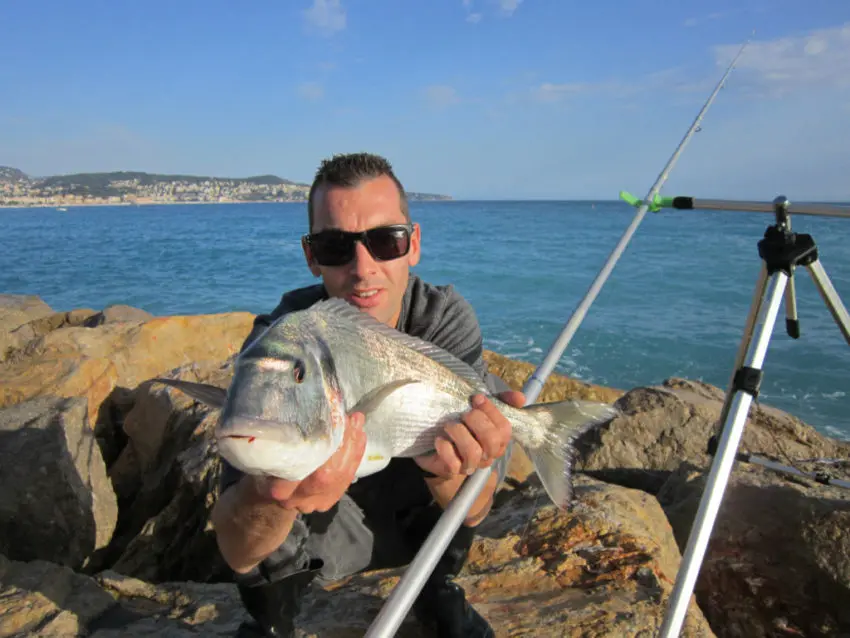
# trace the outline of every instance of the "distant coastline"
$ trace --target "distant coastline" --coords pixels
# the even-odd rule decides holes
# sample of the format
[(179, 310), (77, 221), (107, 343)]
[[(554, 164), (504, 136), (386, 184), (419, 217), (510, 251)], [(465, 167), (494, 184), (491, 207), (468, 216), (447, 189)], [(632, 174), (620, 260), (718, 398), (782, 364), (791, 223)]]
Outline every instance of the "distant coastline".
[[(290, 203), (306, 202), (310, 185), (292, 181), (272, 175), (237, 178), (155, 174), (139, 172), (81, 173), (77, 174), (32, 178), (16, 168), (0, 166), (0, 208), (51, 208), (105, 206), (132, 206), (174, 204)], [(407, 192), (410, 201), (448, 201), (453, 199), (449, 195)]]

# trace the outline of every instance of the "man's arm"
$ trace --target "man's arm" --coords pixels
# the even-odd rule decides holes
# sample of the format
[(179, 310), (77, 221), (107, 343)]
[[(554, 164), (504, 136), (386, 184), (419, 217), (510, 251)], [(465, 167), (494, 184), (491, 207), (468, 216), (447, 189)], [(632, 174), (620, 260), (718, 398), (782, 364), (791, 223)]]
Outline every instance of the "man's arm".
[(253, 476), (245, 476), (222, 492), (213, 509), (211, 517), (220, 551), (225, 561), (236, 573), (243, 574), (247, 573), (282, 545), (287, 539), (298, 514), (297, 510), (289, 510), (260, 490), (258, 483)]

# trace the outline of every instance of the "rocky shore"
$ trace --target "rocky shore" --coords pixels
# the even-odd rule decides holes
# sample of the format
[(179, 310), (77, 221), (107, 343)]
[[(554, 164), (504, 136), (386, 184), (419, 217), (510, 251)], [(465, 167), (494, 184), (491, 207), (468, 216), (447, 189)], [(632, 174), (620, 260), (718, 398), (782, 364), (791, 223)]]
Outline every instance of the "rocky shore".
[[(53, 310), (37, 297), (0, 295), (0, 636), (231, 636), (246, 615), (217, 551), (209, 514), (217, 496), (219, 466), (211, 434), (217, 414), (175, 390), (149, 383), (157, 375), (228, 385), (233, 358), (254, 320), (249, 313), (156, 317), (135, 308)], [(560, 513), (550, 505), (523, 454), (516, 454), (491, 516), (482, 524), (469, 561), (459, 579), (473, 604), (492, 622), (498, 636), (654, 636), (658, 633), (711, 459), (706, 450), (722, 405), (723, 390), (695, 381), (671, 378), (651, 387), (612, 390), (553, 375), (540, 400), (580, 397), (616, 402), (623, 415), (582, 440), (575, 502), (570, 512)], [(701, 637), (850, 636), (850, 491), (747, 464), (735, 465), (682, 634)], [(787, 464), (810, 468), (816, 459), (830, 459), (829, 471), (848, 477), (850, 444), (825, 437), (792, 415), (755, 403), (740, 448)], [(311, 593), (299, 620), (303, 636), (362, 636), (402, 571), (371, 572)], [(514, 388), (521, 388), (534, 366), (487, 352), (489, 367)], [(416, 625), (408, 620), (397, 636), (419, 636)]]

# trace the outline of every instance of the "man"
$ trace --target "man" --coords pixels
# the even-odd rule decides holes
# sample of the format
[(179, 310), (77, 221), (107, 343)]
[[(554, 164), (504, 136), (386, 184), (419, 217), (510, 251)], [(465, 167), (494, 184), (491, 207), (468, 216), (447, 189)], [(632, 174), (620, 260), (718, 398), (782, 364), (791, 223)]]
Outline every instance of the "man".
[[(468, 475), (476, 469), (499, 463), (413, 606), (418, 619), (442, 638), (494, 636), (489, 624), (466, 602), (464, 591), (452, 581), (466, 560), (476, 527), (488, 514), (498, 482), (503, 478), (509, 454), (511, 426), (488, 399), (476, 396), (462, 419), (446, 427), (436, 443), (435, 453), (414, 459), (394, 459), (382, 472), (352, 482), (365, 448), (364, 415), (357, 413), (349, 415), (342, 447), (326, 464), (304, 480), (293, 482), (244, 476), (225, 464), (221, 494), (212, 516), (221, 553), (233, 570), (244, 603), (256, 622), (241, 627), (242, 635), (292, 636), (300, 600), (312, 581), (327, 583), (361, 571), (408, 564)], [(420, 260), (421, 227), (411, 222), (405, 192), (387, 160), (370, 154), (339, 155), (321, 164), (308, 196), (308, 232), (302, 243), (308, 267), (323, 283), (286, 293), (273, 313), (258, 316), (243, 349), (275, 319), (329, 297), (340, 297), (386, 324), (439, 345), (473, 366), (503, 400), (520, 408), (525, 398), (485, 372), (480, 328), (470, 305), (449, 286), (431, 286), (409, 272)]]

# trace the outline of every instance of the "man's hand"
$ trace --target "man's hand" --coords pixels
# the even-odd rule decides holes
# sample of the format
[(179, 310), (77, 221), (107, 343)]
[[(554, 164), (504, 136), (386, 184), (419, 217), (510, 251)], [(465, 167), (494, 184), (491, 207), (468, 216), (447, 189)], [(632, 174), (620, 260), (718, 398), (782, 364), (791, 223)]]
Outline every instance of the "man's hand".
[[(464, 414), (460, 422), (447, 425), (435, 441), (436, 453), (414, 458), (416, 463), (423, 469), (445, 479), (451, 479), (464, 474), (472, 474), (476, 469), (488, 467), (505, 453), (512, 434), (510, 422), (489, 399), (482, 395), (475, 395), (472, 400), (472, 408)], [(524, 406), (525, 398), (521, 392), (507, 391), (498, 395), (502, 401), (518, 408)]]
[(366, 436), (363, 426), (365, 422), (364, 414), (358, 412), (348, 415), (342, 445), (323, 465), (301, 481), (288, 481), (271, 477), (255, 477), (256, 488), (260, 495), (270, 500), (278, 502), (283, 508), (304, 513), (311, 513), (315, 511), (328, 511), (337, 503), (353, 481), (366, 447)]

